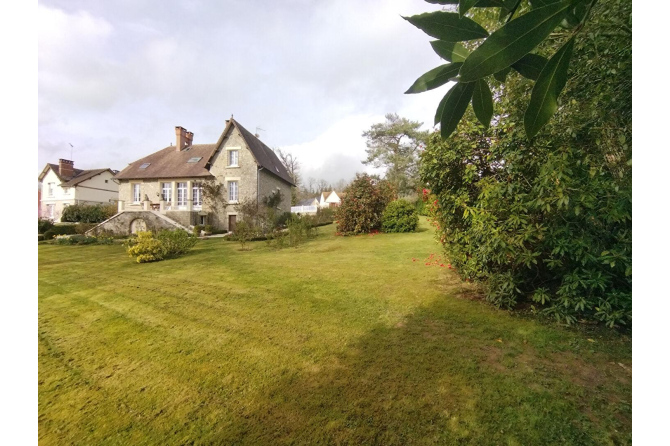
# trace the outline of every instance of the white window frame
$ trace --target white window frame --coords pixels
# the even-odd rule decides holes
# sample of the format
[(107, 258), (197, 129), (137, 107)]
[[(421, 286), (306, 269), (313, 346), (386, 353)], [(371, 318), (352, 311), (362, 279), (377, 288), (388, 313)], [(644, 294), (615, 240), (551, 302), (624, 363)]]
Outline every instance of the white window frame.
[(200, 183), (196, 182), (192, 183), (192, 190), (193, 208), (196, 210), (201, 210), (203, 202), (202, 197), (202, 184)]
[(51, 182), (49, 183), (48, 184), (48, 195), (49, 197), (53, 197), (54, 195), (54, 187), (55, 183)]
[[(228, 150), (228, 167), (239, 167), (239, 150), (235, 149), (236, 150)], [(233, 164), (232, 159), (234, 155), (235, 161)]]
[(188, 183), (186, 182), (178, 182), (177, 185), (177, 206), (180, 207), (186, 207), (187, 205), (188, 193)]
[(171, 203), (172, 201), (172, 183), (170, 182), (165, 182), (161, 183), (161, 199), (166, 202)]
[(132, 190), (133, 204), (137, 204), (141, 203), (141, 183), (133, 183), (131, 184)]
[(239, 200), (239, 181), (235, 180), (231, 181), (228, 181), (228, 201), (232, 203), (237, 203)]
[(48, 204), (46, 205), (46, 209), (47, 217), (52, 220), (54, 219), (55, 212), (54, 214), (55, 206), (54, 204)]

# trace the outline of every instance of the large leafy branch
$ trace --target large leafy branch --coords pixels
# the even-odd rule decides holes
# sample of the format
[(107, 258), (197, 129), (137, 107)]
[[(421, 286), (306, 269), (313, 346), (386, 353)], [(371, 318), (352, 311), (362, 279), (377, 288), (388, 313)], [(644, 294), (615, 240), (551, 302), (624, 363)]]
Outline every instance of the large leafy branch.
[[(489, 127), (493, 114), (493, 98), (489, 85), (490, 75), (502, 83), (511, 69), (535, 82), (524, 118), (524, 127), (528, 138), (534, 137), (556, 112), (558, 105), (557, 100), (566, 83), (575, 37), (582, 28), (596, 0), (425, 0), (429, 3), (445, 5), (457, 5), (458, 12), (437, 11), (404, 18), (429, 35), (438, 39), (430, 43), (434, 51), (449, 63), (439, 66), (418, 78), (406, 93), (418, 93), (436, 88), (452, 81), (457, 82), (446, 94), (439, 104), (435, 116), (435, 124), (441, 123), (441, 136), (446, 139), (456, 128), (470, 103), (477, 118), (485, 127)], [(499, 8), (500, 27), (491, 34), (475, 20), (464, 15), (473, 8)], [(548, 59), (532, 52), (558, 27), (568, 30), (564, 44)], [(462, 42), (475, 41), (485, 39), (471, 52)]]

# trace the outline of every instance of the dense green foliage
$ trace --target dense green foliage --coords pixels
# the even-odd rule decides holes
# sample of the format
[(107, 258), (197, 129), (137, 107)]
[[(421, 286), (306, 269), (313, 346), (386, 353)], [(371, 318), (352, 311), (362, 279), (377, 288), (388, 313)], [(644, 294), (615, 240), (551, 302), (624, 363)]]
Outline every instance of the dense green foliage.
[(134, 257), (138, 263), (144, 263), (158, 261), (171, 258), (175, 258), (184, 255), (194, 247), (198, 240), (196, 237), (183, 230), (161, 230), (155, 235), (150, 231), (142, 232), (138, 232), (136, 236), (128, 240), (125, 244), (129, 256)]
[(382, 123), (373, 124), (369, 130), (365, 131), (362, 135), (366, 140), (367, 150), (366, 148), (367, 158), (363, 163), (379, 168), (386, 168), (385, 179), (389, 181), (400, 195), (405, 195), (413, 193), (419, 181), (418, 165), (419, 155), (425, 146), (428, 132), (420, 130), (423, 123), (400, 117), (396, 114), (390, 113), (385, 115), (386, 121)]
[(68, 235), (77, 233), (76, 225), (70, 224), (60, 224), (58, 225), (54, 225), (43, 234), (45, 240), (49, 240), (53, 239), (57, 235)]
[(38, 234), (43, 234), (54, 226), (53, 222), (49, 219), (45, 218), (38, 218)]
[(417, 211), (414, 205), (403, 199), (393, 201), (387, 205), (382, 215), (382, 228), (383, 232), (391, 233), (406, 232), (412, 232), (416, 230), (419, 221)]
[(117, 213), (117, 208), (114, 204), (104, 205), (99, 204), (95, 205), (76, 204), (65, 207), (61, 217), (61, 221), (66, 222), (97, 223), (101, 223)]
[(440, 237), (452, 262), (462, 276), (484, 283), (489, 301), (510, 308), (525, 298), (542, 307), (543, 311), (567, 322), (583, 318), (603, 321), (610, 326), (630, 324), (632, 316), (632, 95), (631, 4), (623, 0), (597, 4), (582, 34), (587, 38), (575, 41), (572, 74), (568, 80), (563, 103), (543, 133), (529, 143), (522, 129), (524, 95), (532, 86), (528, 81), (512, 73), (496, 92), (500, 105), (508, 114), (498, 115), (488, 131), (478, 124), (471, 112), (447, 141), (434, 134), (422, 158), (422, 176), (438, 199), (435, 214)]
[(388, 203), (396, 198), (395, 190), (387, 180), (379, 180), (366, 174), (359, 174), (345, 190), (345, 195), (336, 211), (337, 228), (340, 233), (347, 234), (367, 233), (381, 228), (381, 220), (382, 214)]
[[(450, 5), (451, 10), (420, 14), (405, 19), (438, 41), (430, 42), (435, 52), (449, 63), (429, 71), (416, 80), (406, 93), (418, 93), (439, 87), (451, 81), (458, 82), (446, 94), (438, 106), (434, 124), (440, 123), (442, 137), (446, 138), (453, 133), (471, 102), (476, 118), (487, 128), (493, 116), (493, 96), (489, 85), (496, 81), (504, 82), (511, 69), (529, 79), (535, 81), (523, 121), (527, 138), (533, 138), (558, 109), (557, 99), (566, 84), (573, 48), (591, 38), (582, 28), (595, 13), (590, 14), (597, 0), (498, 0), (488, 1), (466, 0), (426, 0), (430, 3)], [(548, 46), (552, 48), (547, 57), (541, 54)], [(489, 33), (482, 25), (496, 30)], [(490, 20), (493, 13), (498, 20)]]

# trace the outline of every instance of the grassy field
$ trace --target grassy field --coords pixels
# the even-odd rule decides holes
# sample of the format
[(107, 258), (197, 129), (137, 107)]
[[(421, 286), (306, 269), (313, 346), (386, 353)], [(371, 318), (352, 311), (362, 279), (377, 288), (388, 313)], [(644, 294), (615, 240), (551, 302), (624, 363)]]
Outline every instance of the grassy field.
[(424, 219), (419, 233), (335, 237), (333, 225), (320, 228), (319, 236), (296, 249), (271, 250), (262, 242), (250, 243), (251, 251), (239, 251), (239, 244), (219, 239), (203, 240), (186, 257), (150, 264), (134, 264), (121, 246), (39, 246), (39, 444), (269, 444), (487, 444), (524, 445), (555, 444), (631, 444), (632, 356), (630, 338), (591, 328), (566, 329), (492, 308), (474, 297), (478, 294), (449, 270)]

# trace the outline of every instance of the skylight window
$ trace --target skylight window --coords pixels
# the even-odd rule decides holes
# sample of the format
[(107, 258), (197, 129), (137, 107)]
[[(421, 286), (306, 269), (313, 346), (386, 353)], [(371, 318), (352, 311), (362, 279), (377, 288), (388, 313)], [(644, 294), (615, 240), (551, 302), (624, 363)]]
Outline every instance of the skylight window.
[(149, 167), (151, 163), (142, 163), (144, 164), (140, 165), (139, 169), (142, 169), (143, 170)]
[(199, 162), (202, 158), (203, 157), (192, 157), (186, 162), (189, 163), (195, 163)]

